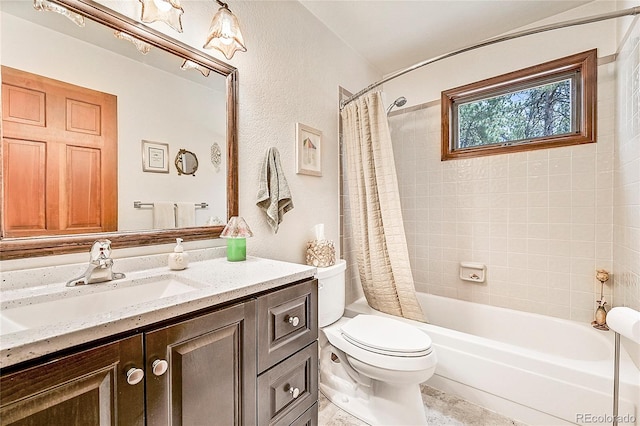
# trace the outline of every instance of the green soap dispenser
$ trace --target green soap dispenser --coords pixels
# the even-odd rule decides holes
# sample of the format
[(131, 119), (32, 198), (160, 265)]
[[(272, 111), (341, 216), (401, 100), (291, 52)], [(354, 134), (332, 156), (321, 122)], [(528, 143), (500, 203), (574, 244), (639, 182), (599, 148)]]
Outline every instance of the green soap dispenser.
[(168, 259), (168, 265), (171, 270), (181, 270), (185, 269), (188, 265), (189, 261), (189, 254), (184, 251), (182, 244), (183, 238), (176, 238), (177, 243), (173, 253), (170, 253)]

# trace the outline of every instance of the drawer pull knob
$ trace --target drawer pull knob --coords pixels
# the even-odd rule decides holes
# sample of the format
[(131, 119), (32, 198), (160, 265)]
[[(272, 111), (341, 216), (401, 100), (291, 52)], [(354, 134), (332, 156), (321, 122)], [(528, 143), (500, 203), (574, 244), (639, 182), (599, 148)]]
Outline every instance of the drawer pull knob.
[(168, 363), (166, 360), (156, 359), (152, 364), (152, 370), (154, 375), (157, 376), (161, 376), (167, 371), (168, 367)]
[(292, 396), (294, 400), (295, 399), (299, 396), (300, 392), (299, 388), (296, 387), (296, 388), (290, 386), (289, 388), (289, 392)]
[(135, 385), (141, 382), (144, 377), (144, 371), (141, 369), (131, 367), (126, 373), (127, 383), (131, 385)]
[(295, 327), (298, 326), (299, 322), (299, 318), (296, 316), (292, 317), (290, 317), (288, 318), (288, 322), (293, 326)]

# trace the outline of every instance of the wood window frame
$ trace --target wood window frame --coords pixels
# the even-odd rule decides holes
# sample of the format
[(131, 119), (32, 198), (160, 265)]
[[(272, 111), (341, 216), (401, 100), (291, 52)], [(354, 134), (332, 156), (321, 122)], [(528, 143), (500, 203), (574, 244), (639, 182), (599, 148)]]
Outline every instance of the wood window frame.
[[(597, 48), (587, 51), (466, 85), (441, 92), (441, 99), (441, 157), (442, 161), (491, 155), (526, 151), (556, 147), (592, 143), (596, 143), (597, 95)], [(518, 90), (521, 86), (547, 80), (555, 76), (565, 74), (569, 72), (578, 72), (580, 84), (578, 100), (580, 109), (576, 122), (576, 130), (570, 134), (537, 138), (508, 144), (496, 144), (459, 149), (455, 149), (454, 142), (456, 103), (492, 97), (496, 95)]]

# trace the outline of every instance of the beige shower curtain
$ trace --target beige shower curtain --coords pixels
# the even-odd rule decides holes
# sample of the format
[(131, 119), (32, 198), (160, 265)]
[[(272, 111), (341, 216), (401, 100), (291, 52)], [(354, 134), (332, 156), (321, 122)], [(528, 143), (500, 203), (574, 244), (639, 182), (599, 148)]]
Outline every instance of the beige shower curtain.
[(387, 119), (380, 92), (373, 92), (360, 97), (346, 106), (341, 113), (347, 158), (347, 176), (349, 187), (353, 239), (357, 252), (357, 261), (360, 278), (366, 299), (371, 307), (386, 313), (424, 322), (424, 315), (416, 298), (413, 277), (410, 267), (399, 196), (396, 171)]

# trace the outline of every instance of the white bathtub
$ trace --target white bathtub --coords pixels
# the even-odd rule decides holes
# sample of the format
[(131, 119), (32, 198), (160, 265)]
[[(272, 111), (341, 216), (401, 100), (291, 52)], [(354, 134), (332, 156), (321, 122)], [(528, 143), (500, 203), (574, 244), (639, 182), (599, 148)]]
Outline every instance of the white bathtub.
[[(430, 324), (409, 321), (418, 326), (430, 336), (437, 351), (438, 363), (435, 375), (426, 383), (445, 392), (456, 394), (469, 401), (530, 425), (612, 424), (614, 333), (598, 331), (588, 324), (426, 294), (419, 292), (418, 297)], [(621, 352), (619, 416), (619, 424), (639, 426), (638, 413), (640, 402), (640, 372), (623, 348)], [(386, 315), (370, 308), (363, 298), (347, 307), (346, 316), (367, 313)]]

